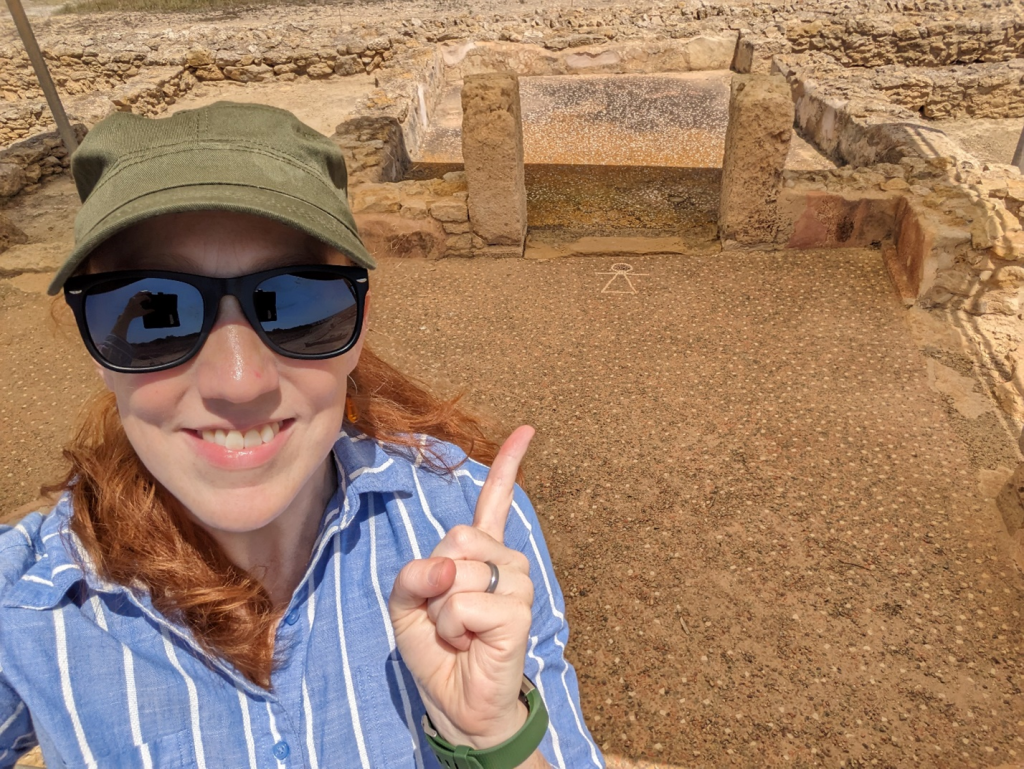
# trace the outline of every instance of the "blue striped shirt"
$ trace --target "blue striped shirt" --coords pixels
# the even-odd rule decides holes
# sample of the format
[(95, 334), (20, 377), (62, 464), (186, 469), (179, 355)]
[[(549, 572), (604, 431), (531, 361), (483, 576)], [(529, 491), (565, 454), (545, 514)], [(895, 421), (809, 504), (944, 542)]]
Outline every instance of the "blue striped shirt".
[[(13, 766), (17, 757), (39, 742), (49, 767), (274, 767), (387, 767), (438, 767), (419, 726), (424, 709), (412, 678), (396, 651), (386, 603), (397, 573), (409, 560), (427, 556), (451, 527), (470, 522), (488, 468), (469, 460), (452, 475), (423, 468), (421, 457), (388, 451), (364, 436), (342, 435), (334, 448), (339, 488), (328, 506), (307, 569), (276, 632), (276, 665), (270, 692), (251, 683), (225, 661), (202, 652), (186, 629), (159, 615), (145, 593), (106, 582), (68, 549), (79, 547), (67, 527), (72, 512), (66, 495), (48, 515), (33, 513), (13, 527), (0, 527), (0, 769)], [(524, 668), (548, 706), (552, 722), (540, 750), (557, 767), (603, 767), (603, 760), (582, 719), (575, 672), (564, 656), (568, 635), (563, 602), (537, 518), (525, 494), (517, 486), (506, 532), (506, 544), (528, 557), (536, 594)], [(446, 457), (457, 461), (465, 455), (445, 444)]]

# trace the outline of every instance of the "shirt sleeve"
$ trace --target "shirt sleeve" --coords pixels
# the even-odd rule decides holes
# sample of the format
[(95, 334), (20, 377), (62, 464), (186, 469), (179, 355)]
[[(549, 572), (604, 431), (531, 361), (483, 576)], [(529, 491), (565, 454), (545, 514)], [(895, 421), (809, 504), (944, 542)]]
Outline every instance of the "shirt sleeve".
[(535, 511), (524, 491), (516, 485), (506, 533), (506, 545), (524, 552), (530, 563), (530, 573), (534, 586), (533, 618), (528, 641), (524, 672), (537, 687), (549, 713), (550, 725), (540, 749), (553, 767), (573, 769), (580, 767), (605, 767), (604, 760), (585, 723), (581, 709), (576, 671), (564, 656), (569, 634), (563, 595), (554, 573), (546, 544)]
[(18, 758), (38, 743), (28, 710), (21, 699), (8, 684), (0, 671), (0, 769), (9, 769), (14, 766)]

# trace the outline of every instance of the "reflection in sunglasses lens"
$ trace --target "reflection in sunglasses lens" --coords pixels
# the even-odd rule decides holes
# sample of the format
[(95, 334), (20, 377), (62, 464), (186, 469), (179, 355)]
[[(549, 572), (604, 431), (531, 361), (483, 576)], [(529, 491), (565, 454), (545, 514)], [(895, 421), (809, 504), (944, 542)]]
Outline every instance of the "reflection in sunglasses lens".
[(104, 360), (121, 368), (148, 368), (168, 364), (186, 357), (198, 342), (203, 320), (203, 301), (200, 292), (193, 286), (176, 280), (163, 278), (146, 278), (127, 281), (112, 281), (92, 287), (85, 299), (85, 315), (90, 338)]
[(286, 274), (273, 277), (260, 284), (254, 296), (255, 307), (263, 329), (274, 344), (288, 352), (301, 355), (318, 355), (332, 353), (346, 346), (352, 339), (356, 328), (357, 310), (355, 290), (346, 278), (333, 274), (309, 271)]

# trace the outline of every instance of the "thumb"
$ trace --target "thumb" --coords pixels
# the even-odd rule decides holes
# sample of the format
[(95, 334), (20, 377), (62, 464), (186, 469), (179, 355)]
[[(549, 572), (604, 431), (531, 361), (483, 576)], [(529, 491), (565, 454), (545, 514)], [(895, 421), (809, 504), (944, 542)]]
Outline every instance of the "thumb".
[(396, 578), (389, 602), (389, 611), (392, 622), (424, 606), (427, 600), (442, 594), (451, 588), (454, 583), (456, 575), (456, 567), (453, 559), (442, 557), (413, 560), (405, 565)]

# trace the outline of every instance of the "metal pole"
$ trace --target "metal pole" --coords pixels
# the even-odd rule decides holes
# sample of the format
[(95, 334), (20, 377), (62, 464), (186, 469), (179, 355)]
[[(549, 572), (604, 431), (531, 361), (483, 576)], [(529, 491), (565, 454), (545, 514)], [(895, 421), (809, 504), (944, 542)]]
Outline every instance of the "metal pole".
[(1024, 172), (1024, 130), (1023, 128), (1012, 160), (1011, 164), (1015, 166), (1023, 172)]
[(77, 149), (78, 143), (74, 132), (69, 122), (34, 35), (20, 0), (5, 0), (35, 72), (39, 84), (43, 91), (60, 135), (69, 155)]

